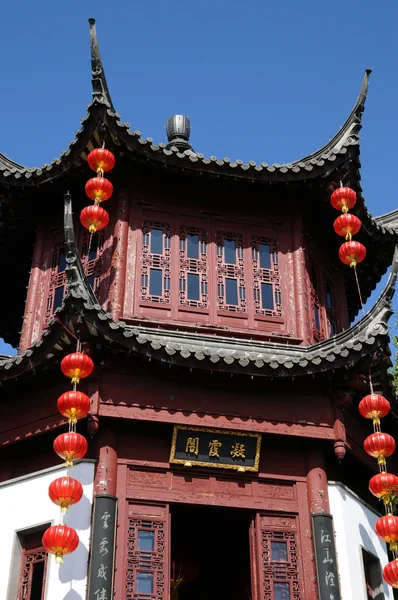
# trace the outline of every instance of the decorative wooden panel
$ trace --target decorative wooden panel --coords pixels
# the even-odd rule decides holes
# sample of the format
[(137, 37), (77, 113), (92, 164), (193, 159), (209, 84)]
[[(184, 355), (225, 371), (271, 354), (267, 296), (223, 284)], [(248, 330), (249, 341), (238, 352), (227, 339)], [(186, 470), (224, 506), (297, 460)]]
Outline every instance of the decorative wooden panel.
[(49, 285), (49, 289), (47, 297), (46, 312), (46, 321), (50, 318), (56, 309), (61, 306), (64, 295), (65, 294), (67, 281), (65, 273), (66, 261), (64, 251), (64, 244), (59, 234), (55, 239), (52, 256)]
[[(57, 234), (55, 238), (52, 255), (52, 259), (46, 309), (46, 321), (51, 317), (57, 308), (61, 306), (67, 287), (67, 280), (65, 272), (66, 264), (66, 258), (64, 252), (64, 238), (63, 234)], [(104, 237), (103, 233), (92, 236), (90, 248), (90, 233), (83, 229), (78, 244), (85, 272), (96, 294), (99, 288), (99, 282), (102, 266), (102, 257), (104, 245)]]
[(312, 308), (311, 317), (313, 334), (315, 341), (323, 339), (327, 336), (325, 329), (322, 302), (321, 278), (320, 277), (315, 263), (312, 258), (307, 258), (307, 267), (309, 279), (310, 299)]
[(45, 589), (46, 577), (48, 554), (44, 548), (41, 546), (29, 550), (24, 549), (22, 553), (22, 559), (20, 579), (18, 592), (16, 600), (30, 600), (32, 593), (34, 593), (36, 598), (40, 598), (40, 600), (44, 600), (45, 596)]
[(312, 306), (312, 328), (314, 341), (327, 338), (337, 333), (337, 325), (336, 296), (333, 283), (331, 283), (332, 277), (328, 275), (329, 271), (322, 267), (320, 263), (315, 261), (314, 256), (307, 257), (307, 267), (311, 302)]
[(276, 240), (268, 237), (252, 236), (252, 266), (254, 293), (254, 309), (255, 315), (269, 316), (274, 317), (282, 317), (282, 308), (280, 278), (278, 259), (278, 250)]
[(169, 593), (169, 562), (168, 558), (169, 550), (169, 514), (168, 507), (162, 506), (134, 505), (130, 503), (128, 515), (127, 548), (127, 571), (125, 600), (167, 600)]
[(87, 277), (95, 293), (98, 294), (100, 280), (100, 276), (102, 271), (103, 254), (104, 250), (104, 235), (102, 231), (92, 237), (90, 246), (90, 233), (83, 229), (80, 243), (80, 250), (83, 266)]
[(207, 234), (203, 228), (182, 225), (180, 228), (179, 237), (179, 305), (208, 309), (208, 299)]
[(274, 516), (263, 514), (256, 514), (256, 523), (258, 579), (260, 591), (258, 596), (262, 600), (303, 600), (300, 594), (297, 537), (296, 521), (295, 517)]
[(142, 233), (142, 242), (141, 287), (140, 300), (160, 304), (170, 304), (170, 299), (171, 257), (171, 224), (158, 221), (151, 221), (147, 220), (143, 222)]
[(217, 304), (218, 310), (240, 313), (247, 312), (245, 273), (243, 235), (239, 233), (228, 231), (224, 231), (216, 233), (217, 253)]

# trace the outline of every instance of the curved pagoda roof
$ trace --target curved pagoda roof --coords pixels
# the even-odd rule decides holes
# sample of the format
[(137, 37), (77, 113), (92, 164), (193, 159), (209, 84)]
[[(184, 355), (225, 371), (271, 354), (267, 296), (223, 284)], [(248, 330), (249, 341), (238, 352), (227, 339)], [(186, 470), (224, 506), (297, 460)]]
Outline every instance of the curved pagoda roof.
[[(398, 241), (398, 210), (376, 218), (370, 214), (363, 199), (360, 180), (360, 141), (359, 134), (368, 90), (370, 70), (366, 70), (358, 97), (344, 124), (333, 138), (319, 150), (298, 160), (284, 164), (259, 164), (226, 158), (207, 157), (190, 149), (184, 150), (163, 143), (155, 144), (151, 138), (142, 138), (140, 131), (133, 131), (128, 123), (122, 122), (120, 116), (115, 110), (107, 83), (100, 54), (94, 18), (89, 20), (92, 72), (92, 100), (80, 129), (66, 151), (50, 163), (34, 168), (19, 164), (0, 153), (0, 268), (3, 274), (3, 286), (16, 292), (12, 307), (4, 294), (0, 301), (0, 314), (5, 315), (0, 321), (0, 337), (13, 344), (17, 344), (21, 325), (27, 280), (21, 277), (21, 272), (28, 269), (34, 241), (32, 231), (33, 219), (40, 218), (29, 211), (30, 195), (40, 186), (42, 199), (46, 196), (46, 190), (53, 206), (55, 190), (60, 197), (69, 186), (70, 175), (85, 167), (88, 153), (105, 139), (115, 153), (124, 152), (127, 157), (148, 167), (192, 177), (201, 176), (236, 182), (253, 182), (259, 185), (291, 184), (301, 189), (314, 179), (324, 192), (323, 203), (330, 193), (330, 188), (342, 182), (357, 190), (358, 201), (354, 211), (362, 221), (363, 229), (358, 237), (366, 246), (368, 251), (367, 260), (358, 267), (361, 275), (362, 295), (365, 301), (391, 263), (395, 245)], [(360, 307), (353, 275), (347, 268), (346, 280), (350, 318), (355, 316)], [(332, 224), (333, 216), (328, 205), (321, 213), (328, 227)], [(18, 238), (18, 249), (14, 246)]]

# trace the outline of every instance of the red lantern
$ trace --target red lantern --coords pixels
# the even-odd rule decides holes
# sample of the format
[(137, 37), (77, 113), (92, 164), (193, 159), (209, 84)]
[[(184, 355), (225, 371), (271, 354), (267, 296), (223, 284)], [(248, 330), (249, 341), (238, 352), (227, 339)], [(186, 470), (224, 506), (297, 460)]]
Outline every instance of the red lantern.
[(84, 457), (88, 449), (87, 441), (85, 437), (75, 432), (70, 432), (59, 435), (54, 441), (53, 447), (57, 455), (66, 460), (66, 467), (73, 467), (73, 460), (78, 460)]
[(366, 248), (361, 243), (354, 241), (348, 241), (341, 245), (339, 252), (339, 257), (341, 261), (351, 267), (355, 267), (359, 263), (363, 261), (366, 255)]
[(386, 565), (383, 570), (383, 577), (387, 584), (394, 588), (398, 588), (398, 559), (396, 559)]
[(68, 507), (79, 502), (82, 496), (83, 492), (82, 484), (80, 482), (73, 478), (65, 476), (57, 479), (52, 482), (49, 487), (49, 496), (51, 500), (63, 510), (68, 511)]
[(346, 213), (339, 216), (335, 221), (333, 226), (336, 233), (341, 236), (345, 236), (346, 240), (351, 240), (352, 236), (357, 234), (361, 227), (361, 222), (356, 216), (351, 214)]
[(115, 158), (113, 154), (108, 150), (104, 148), (97, 148), (90, 152), (87, 159), (89, 165), (92, 170), (102, 175), (107, 172), (113, 169), (115, 164)]
[(378, 465), (385, 465), (386, 463), (385, 458), (391, 456), (395, 449), (395, 442), (394, 438), (390, 435), (385, 433), (377, 432), (367, 437), (364, 442), (364, 450), (371, 456), (378, 459)]
[(391, 514), (387, 514), (377, 520), (375, 527), (376, 532), (379, 537), (385, 542), (390, 544), (390, 550), (394, 551), (398, 549), (398, 517), (394, 516)]
[(380, 418), (385, 417), (390, 410), (390, 404), (387, 399), (379, 394), (369, 394), (362, 399), (358, 407), (359, 411), (363, 417), (369, 419), (373, 419), (373, 424), (376, 425), (380, 424)]
[(94, 364), (90, 357), (86, 354), (79, 352), (69, 354), (62, 359), (61, 364), (61, 369), (64, 375), (71, 379), (72, 384), (76, 383), (78, 384), (81, 378), (88, 377), (92, 373), (94, 368)]
[(69, 423), (74, 424), (76, 423), (78, 419), (84, 418), (88, 414), (91, 405), (90, 398), (85, 394), (79, 391), (67, 391), (58, 398), (57, 405), (58, 409), (61, 414), (69, 419)]
[(56, 526), (52, 526), (45, 531), (42, 538), (43, 545), (48, 552), (55, 555), (55, 562), (59, 564), (63, 563), (63, 556), (75, 551), (79, 543), (79, 538), (75, 530), (65, 525), (60, 525)]
[(335, 209), (340, 210), (345, 213), (355, 205), (356, 201), (356, 192), (348, 187), (340, 187), (335, 190), (332, 194), (330, 200), (332, 205)]
[(109, 222), (109, 214), (103, 209), (98, 205), (92, 205), (84, 208), (81, 212), (80, 216), (80, 220), (83, 226), (91, 233), (101, 230), (107, 226)]
[(385, 504), (389, 504), (392, 498), (398, 494), (398, 477), (393, 474), (385, 472), (381, 472), (373, 476), (370, 480), (369, 485), (369, 489), (372, 494), (378, 498), (383, 500)]
[(96, 177), (90, 179), (85, 186), (85, 190), (86, 194), (90, 199), (94, 200), (96, 204), (100, 203), (109, 199), (112, 195), (113, 191), (113, 187), (112, 183), (108, 180), (104, 178), (100, 177)]

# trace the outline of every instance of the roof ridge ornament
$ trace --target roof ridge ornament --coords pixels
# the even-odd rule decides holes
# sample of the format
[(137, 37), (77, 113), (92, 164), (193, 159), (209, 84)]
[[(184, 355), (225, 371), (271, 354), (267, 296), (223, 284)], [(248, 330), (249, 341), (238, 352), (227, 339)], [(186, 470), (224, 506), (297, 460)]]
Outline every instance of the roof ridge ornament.
[(114, 108), (107, 83), (105, 74), (101, 58), (100, 53), (96, 29), (96, 23), (94, 18), (89, 18), (90, 32), (90, 45), (91, 55), (92, 77), (92, 94), (94, 98), (98, 97), (104, 99), (114, 111)]
[(166, 131), (169, 142), (166, 147), (168, 150), (174, 146), (180, 150), (184, 151), (187, 150), (192, 150), (192, 147), (189, 143), (190, 134), (191, 128), (190, 123), (190, 119), (186, 116), (180, 114), (176, 114), (169, 118), (166, 123)]

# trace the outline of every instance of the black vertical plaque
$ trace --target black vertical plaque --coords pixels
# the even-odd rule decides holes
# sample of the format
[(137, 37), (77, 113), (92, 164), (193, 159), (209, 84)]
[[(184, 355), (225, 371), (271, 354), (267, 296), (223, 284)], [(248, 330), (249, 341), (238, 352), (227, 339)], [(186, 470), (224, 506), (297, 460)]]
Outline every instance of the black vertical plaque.
[(341, 600), (340, 591), (338, 569), (336, 556), (333, 521), (332, 515), (325, 513), (312, 514), (312, 522), (316, 564), (318, 586), (319, 600)]
[(115, 537), (116, 527), (117, 497), (104, 494), (94, 496), (94, 500), (91, 543), (91, 553), (88, 580), (88, 600), (113, 600), (113, 595), (114, 563), (115, 557)]

